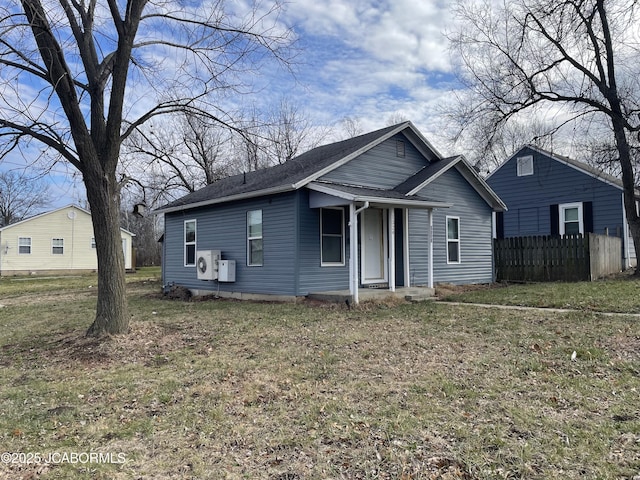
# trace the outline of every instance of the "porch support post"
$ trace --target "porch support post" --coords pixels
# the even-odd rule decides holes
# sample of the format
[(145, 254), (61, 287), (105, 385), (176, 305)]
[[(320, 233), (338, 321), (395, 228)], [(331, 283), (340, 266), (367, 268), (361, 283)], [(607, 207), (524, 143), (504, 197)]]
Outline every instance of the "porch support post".
[(389, 265), (388, 269), (389, 275), (389, 290), (394, 293), (396, 289), (395, 276), (395, 208), (389, 208), (388, 211), (389, 237), (389, 256), (388, 254), (389, 261)]
[(428, 252), (428, 288), (434, 288), (433, 271), (433, 257), (434, 259), (433, 250), (433, 209), (428, 209)]
[(350, 294), (352, 297), (354, 305), (359, 303), (358, 288), (359, 283), (358, 272), (358, 250), (357, 246), (358, 232), (357, 215), (355, 205), (352, 201), (349, 206), (349, 214), (350, 218), (349, 222), (350, 230), (350, 260), (349, 264), (350, 284)]
[(410, 241), (409, 236), (410, 232), (409, 223), (409, 209), (404, 207), (403, 212), (403, 228), (404, 226), (403, 239), (404, 243), (403, 248), (404, 270), (404, 287), (411, 287), (410, 262)]

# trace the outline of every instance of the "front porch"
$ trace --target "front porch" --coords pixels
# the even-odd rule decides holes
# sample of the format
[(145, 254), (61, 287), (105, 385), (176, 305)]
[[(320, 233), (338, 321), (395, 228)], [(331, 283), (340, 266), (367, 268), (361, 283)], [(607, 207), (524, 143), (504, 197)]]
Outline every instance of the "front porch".
[[(360, 301), (375, 300), (390, 297), (405, 299), (409, 301), (416, 301), (433, 300), (435, 297), (435, 289), (427, 287), (397, 287), (394, 292), (386, 288), (358, 288), (358, 296)], [(353, 294), (348, 290), (334, 290), (336, 291), (313, 292), (308, 294), (308, 299), (332, 302), (343, 303), (347, 300), (353, 303)]]

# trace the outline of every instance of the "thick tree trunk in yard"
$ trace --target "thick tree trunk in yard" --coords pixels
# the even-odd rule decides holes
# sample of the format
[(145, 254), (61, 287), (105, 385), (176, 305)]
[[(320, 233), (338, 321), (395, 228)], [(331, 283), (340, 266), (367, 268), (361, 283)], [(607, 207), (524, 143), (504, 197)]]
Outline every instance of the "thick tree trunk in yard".
[[(612, 122), (622, 174), (623, 191), (624, 199), (624, 207), (636, 253), (640, 253), (640, 218), (637, 211), (635, 195), (635, 178), (633, 166), (631, 158), (631, 150), (626, 135), (623, 119), (621, 114), (612, 118)], [(621, 112), (619, 102), (611, 102), (614, 112)], [(640, 265), (636, 265), (635, 276), (640, 276)], [(624, 238), (623, 241), (628, 243), (628, 238)]]
[(88, 330), (86, 335), (97, 336), (127, 333), (129, 329), (129, 317), (126, 299), (125, 266), (119, 222), (120, 208), (119, 189), (114, 175), (107, 175), (84, 173), (84, 181), (87, 187), (87, 194), (91, 210), (98, 261), (98, 296), (95, 320)]

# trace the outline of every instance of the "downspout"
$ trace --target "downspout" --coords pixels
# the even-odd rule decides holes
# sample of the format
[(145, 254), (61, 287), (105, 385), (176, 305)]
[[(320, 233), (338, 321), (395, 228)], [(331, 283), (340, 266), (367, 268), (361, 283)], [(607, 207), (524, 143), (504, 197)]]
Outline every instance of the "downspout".
[(395, 278), (395, 209), (390, 207), (389, 212), (389, 250), (388, 261), (389, 265), (388, 269), (389, 273), (389, 289), (392, 293), (396, 291)]
[(404, 243), (403, 248), (404, 270), (404, 287), (411, 287), (411, 274), (410, 255), (410, 237), (409, 214), (409, 209), (404, 207), (403, 212), (403, 241)]
[(350, 202), (350, 220), (349, 222), (351, 239), (350, 242), (350, 292), (354, 305), (359, 303), (358, 289), (359, 285), (358, 264), (358, 226), (357, 215), (365, 209), (369, 208), (369, 202), (365, 201), (363, 206), (355, 210), (355, 204)]
[(428, 265), (428, 288), (434, 288), (433, 271), (433, 213), (433, 209), (428, 209), (428, 223), (429, 227), (428, 234), (428, 258), (429, 256)]

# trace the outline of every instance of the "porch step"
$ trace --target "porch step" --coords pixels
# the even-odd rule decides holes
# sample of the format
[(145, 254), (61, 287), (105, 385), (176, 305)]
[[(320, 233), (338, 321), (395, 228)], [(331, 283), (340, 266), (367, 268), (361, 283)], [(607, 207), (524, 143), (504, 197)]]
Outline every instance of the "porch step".
[(431, 300), (435, 299), (435, 288), (420, 287), (419, 289), (408, 289), (412, 291), (406, 293), (404, 297), (407, 301), (413, 302), (417, 302)]
[[(435, 289), (424, 287), (411, 287), (409, 288), (399, 287), (394, 293), (384, 289), (378, 289), (360, 288), (359, 293), (360, 301), (372, 300), (378, 298), (378, 299), (390, 296), (399, 297), (411, 302), (417, 302), (435, 299)], [(344, 303), (346, 300), (353, 301), (351, 294), (348, 290), (338, 291), (315, 292), (307, 294), (307, 298), (324, 301)]]

